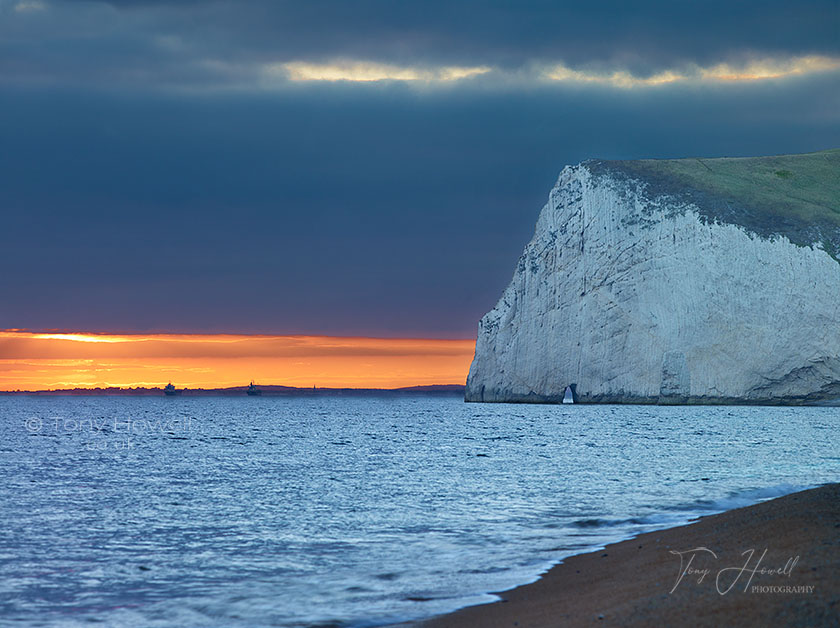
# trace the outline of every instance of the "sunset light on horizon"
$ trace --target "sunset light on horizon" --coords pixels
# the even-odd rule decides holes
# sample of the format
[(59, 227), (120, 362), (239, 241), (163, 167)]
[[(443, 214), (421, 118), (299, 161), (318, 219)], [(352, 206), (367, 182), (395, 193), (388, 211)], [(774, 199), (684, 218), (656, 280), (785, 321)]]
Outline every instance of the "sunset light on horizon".
[(111, 387), (157, 387), (173, 381), (178, 387), (199, 388), (220, 388), (245, 385), (252, 381), (260, 384), (305, 387), (390, 388), (438, 384), (463, 384), (473, 355), (474, 340), (375, 338), (353, 337), (210, 334), (104, 334), (79, 332), (67, 333), (2, 330), (0, 334), (0, 391)]

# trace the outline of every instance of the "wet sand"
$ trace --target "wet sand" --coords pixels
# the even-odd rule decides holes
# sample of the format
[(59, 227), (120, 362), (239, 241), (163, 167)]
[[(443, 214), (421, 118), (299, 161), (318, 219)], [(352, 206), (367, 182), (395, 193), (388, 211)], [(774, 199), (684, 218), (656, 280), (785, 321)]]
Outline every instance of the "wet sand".
[(417, 624), (423, 628), (508, 627), (522, 628), (601, 625), (622, 626), (840, 626), (840, 484), (832, 484), (704, 518), (689, 525), (641, 535), (633, 539), (611, 545), (602, 550), (569, 558), (546, 573), (539, 581), (499, 594), (503, 601), (471, 607)]

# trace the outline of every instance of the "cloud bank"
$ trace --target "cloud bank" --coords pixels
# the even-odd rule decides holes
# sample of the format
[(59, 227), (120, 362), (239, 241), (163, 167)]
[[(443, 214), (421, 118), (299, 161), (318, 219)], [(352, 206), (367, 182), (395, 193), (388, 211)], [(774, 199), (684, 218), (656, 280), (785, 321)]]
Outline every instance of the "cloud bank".
[(401, 3), (378, 0), (277, 1), (257, 0), (91, 2), (80, 0), (1, 0), (0, 5), (0, 78), (6, 82), (29, 84), (80, 84), (154, 88), (263, 89), (306, 80), (380, 81), (385, 80), (450, 83), (481, 75), (497, 86), (544, 79), (601, 83), (620, 87), (654, 85), (675, 80), (743, 80), (836, 70), (840, 52), (838, 4), (834, 1), (784, 2), (641, 2), (597, 1), (584, 4), (529, 0), (521, 2), (436, 1)]
[(467, 338), (502, 291), (561, 167), (592, 157), (612, 159), (737, 156), (813, 151), (840, 146), (840, 47), (838, 2), (669, 2), (429, 1), (166, 1), (0, 0), (0, 269), (0, 327), (110, 330)]

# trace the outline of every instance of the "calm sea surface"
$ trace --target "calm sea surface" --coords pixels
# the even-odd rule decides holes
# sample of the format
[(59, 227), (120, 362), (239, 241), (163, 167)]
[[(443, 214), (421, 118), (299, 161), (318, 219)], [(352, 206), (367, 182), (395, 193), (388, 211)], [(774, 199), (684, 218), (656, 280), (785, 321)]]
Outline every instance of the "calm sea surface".
[(623, 537), (840, 478), (840, 411), (835, 408), (548, 406), (465, 404), (457, 398), (254, 398), (0, 397), (0, 623), (22, 626), (88, 626), (93, 622), (116, 626), (369, 626), (422, 617), (493, 599), (488, 593), (528, 582), (561, 558)]

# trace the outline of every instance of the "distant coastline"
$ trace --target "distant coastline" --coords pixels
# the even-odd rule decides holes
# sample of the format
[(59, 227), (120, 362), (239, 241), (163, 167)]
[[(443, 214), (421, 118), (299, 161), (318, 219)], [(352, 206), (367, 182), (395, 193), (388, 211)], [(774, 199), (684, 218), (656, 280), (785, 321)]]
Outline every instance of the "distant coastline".
[[(305, 388), (276, 385), (259, 385), (261, 396), (309, 397), (314, 396), (378, 396), (435, 395), (458, 396), (463, 397), (465, 386), (457, 384), (441, 384), (437, 385), (414, 386), (389, 389), (367, 388)], [(165, 396), (163, 387), (139, 387), (131, 388), (109, 387), (97, 387), (95, 388), (82, 388), (47, 390), (33, 390), (0, 391), (0, 396), (28, 395), (43, 396)], [(183, 397), (218, 396), (247, 396), (248, 385), (223, 388), (178, 388), (178, 396)]]

